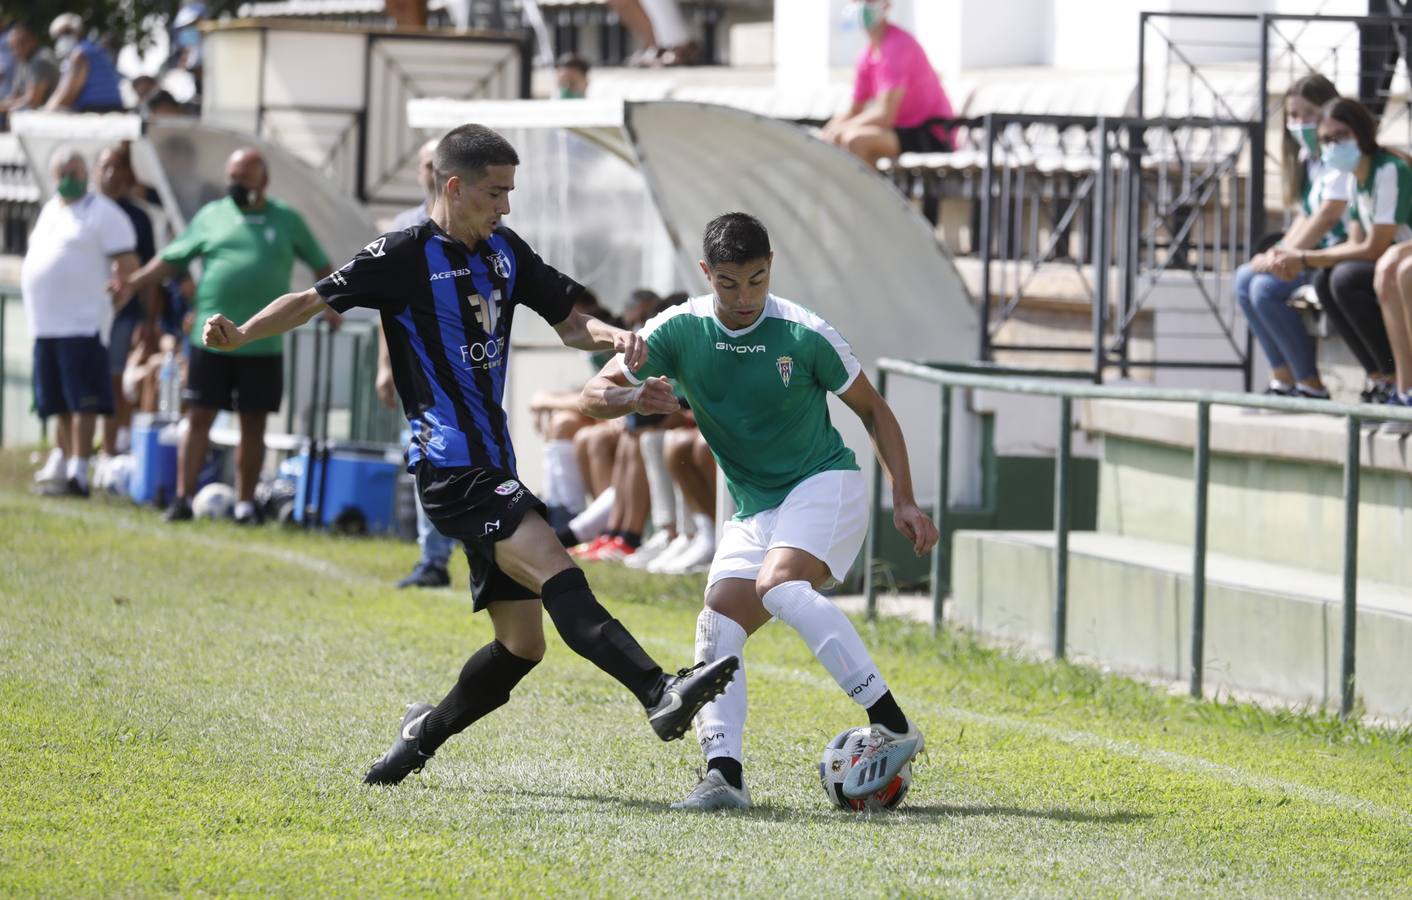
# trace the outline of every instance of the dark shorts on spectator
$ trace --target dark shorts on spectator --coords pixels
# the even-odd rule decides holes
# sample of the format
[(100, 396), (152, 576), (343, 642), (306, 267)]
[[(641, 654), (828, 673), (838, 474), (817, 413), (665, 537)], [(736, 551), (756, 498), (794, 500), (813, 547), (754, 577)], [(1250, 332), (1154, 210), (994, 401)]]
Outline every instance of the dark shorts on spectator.
[(236, 412), (279, 412), (283, 390), (282, 355), (240, 355), (217, 353), (193, 346), (190, 350), (187, 385), (182, 398), (190, 405)]
[(934, 128), (917, 126), (905, 128), (898, 127), (894, 129), (898, 138), (901, 152), (908, 153), (929, 153), (950, 152), (951, 148), (949, 140), (944, 140), (938, 136)]
[(528, 512), (535, 511), (545, 517), (547, 507), (516, 477), (500, 469), (475, 467), (437, 467), (421, 459), (414, 473), (423, 509), (441, 535), (463, 542), (470, 568), (473, 609), (478, 612), (494, 601), (536, 599), (539, 593), (519, 583), (500, 570), (495, 562), (495, 543), (513, 535)]
[(102, 415), (112, 414), (114, 407), (108, 353), (97, 334), (86, 336), (39, 338), (35, 339), (33, 363), (36, 413), (42, 418), (64, 413), (92, 413)]

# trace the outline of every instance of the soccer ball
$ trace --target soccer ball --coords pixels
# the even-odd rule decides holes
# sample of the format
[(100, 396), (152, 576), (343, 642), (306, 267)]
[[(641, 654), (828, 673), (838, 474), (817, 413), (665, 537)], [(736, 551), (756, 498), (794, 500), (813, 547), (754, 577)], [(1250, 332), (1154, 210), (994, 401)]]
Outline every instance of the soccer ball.
[(857, 811), (880, 811), (892, 809), (900, 804), (908, 792), (911, 782), (911, 764), (906, 764), (889, 784), (869, 797), (849, 800), (843, 793), (843, 781), (853, 764), (862, 754), (870, 730), (866, 727), (855, 727), (844, 730), (826, 745), (819, 766), (821, 785), (830, 802), (839, 808)]
[(95, 479), (95, 486), (109, 494), (115, 496), (125, 497), (129, 496), (129, 488), (131, 477), (135, 468), (135, 460), (130, 454), (122, 454), (114, 457), (108, 461), (101, 476)]
[(209, 484), (199, 490), (192, 501), (192, 512), (197, 518), (216, 519), (228, 518), (232, 513), (235, 502), (234, 490), (228, 485), (216, 482)]

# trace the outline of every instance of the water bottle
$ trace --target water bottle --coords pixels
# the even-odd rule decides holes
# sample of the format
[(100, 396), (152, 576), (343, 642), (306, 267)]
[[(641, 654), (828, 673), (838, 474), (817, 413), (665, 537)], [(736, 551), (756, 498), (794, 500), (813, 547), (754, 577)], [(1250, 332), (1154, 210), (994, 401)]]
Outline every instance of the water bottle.
[(169, 418), (177, 416), (180, 411), (180, 390), (177, 367), (174, 352), (169, 350), (164, 355), (159, 375), (159, 395), (158, 399), (159, 411), (163, 416)]

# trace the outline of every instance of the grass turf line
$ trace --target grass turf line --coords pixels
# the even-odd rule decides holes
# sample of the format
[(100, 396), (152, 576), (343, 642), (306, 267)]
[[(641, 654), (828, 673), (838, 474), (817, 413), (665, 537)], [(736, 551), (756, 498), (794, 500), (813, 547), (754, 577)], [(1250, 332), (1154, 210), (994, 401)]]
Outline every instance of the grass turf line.
[[(1405, 734), (1182, 699), (1077, 666), (1017, 662), (963, 640), (892, 623), (861, 627), (901, 701), (928, 733), (930, 749), (903, 812), (859, 817), (827, 808), (813, 770), (825, 739), (861, 718), (790, 631), (774, 624), (748, 645), (752, 713), (747, 738), (747, 774), (758, 808), (746, 814), (683, 816), (664, 808), (691, 787), (699, 760), (690, 741), (658, 744), (629, 695), (551, 636), (549, 655), (503, 709), (446, 745), (428, 770), (397, 790), (363, 788), (356, 780), (387, 743), (406, 701), (439, 698), (467, 654), (490, 636), (486, 618), (472, 617), (464, 590), (398, 594), (385, 586), (411, 562), (408, 546), (206, 524), (166, 529), (148, 512), (27, 497), (12, 469), (0, 494), (0, 717), (0, 894), (265, 892), (664, 894), (863, 892), (1389, 894), (1412, 889), (1412, 743)], [(589, 578), (606, 602), (666, 665), (688, 658), (701, 582), (594, 567)]]

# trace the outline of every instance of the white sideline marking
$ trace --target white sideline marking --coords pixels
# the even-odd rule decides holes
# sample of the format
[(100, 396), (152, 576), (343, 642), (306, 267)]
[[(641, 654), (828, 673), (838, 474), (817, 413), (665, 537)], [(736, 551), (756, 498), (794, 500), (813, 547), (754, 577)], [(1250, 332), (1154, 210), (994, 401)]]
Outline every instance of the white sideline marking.
[[(1412, 829), (1412, 814), (1343, 793), (1267, 776), (1197, 757), (1112, 738), (1082, 730), (1059, 728), (1006, 716), (991, 715), (955, 707), (931, 707), (932, 715), (1013, 731), (1074, 746), (1122, 756), (1182, 774), (1199, 774), (1225, 783), (1269, 793), (1291, 795), (1307, 802), (1384, 819)], [(242, 550), (298, 567), (351, 585), (388, 587), (381, 579), (342, 571), (329, 562), (256, 543), (244, 544)], [(178, 526), (156, 528), (137, 518), (117, 511), (127, 528), (151, 537), (183, 540), (212, 548), (229, 549), (231, 542), (193, 533)], [(839, 690), (834, 682), (793, 668), (767, 663), (751, 662), (750, 669), (776, 678), (827, 691)], [(33, 504), (42, 513), (77, 518), (91, 516), (93, 508), (74, 505)], [(683, 656), (693, 655), (695, 649), (676, 642), (655, 640), (645, 642)], [(14, 492), (0, 491), (15, 498)]]

